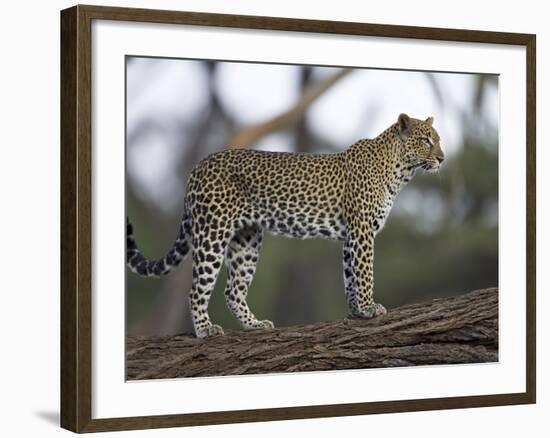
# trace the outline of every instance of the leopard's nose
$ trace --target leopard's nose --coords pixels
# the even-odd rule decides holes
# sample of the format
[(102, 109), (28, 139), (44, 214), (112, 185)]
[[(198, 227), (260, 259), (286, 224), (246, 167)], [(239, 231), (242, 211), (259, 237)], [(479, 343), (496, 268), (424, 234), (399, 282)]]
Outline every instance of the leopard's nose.
[(436, 156), (436, 159), (440, 165), (444, 160), (444, 156), (442, 155), (438, 155), (440, 156)]

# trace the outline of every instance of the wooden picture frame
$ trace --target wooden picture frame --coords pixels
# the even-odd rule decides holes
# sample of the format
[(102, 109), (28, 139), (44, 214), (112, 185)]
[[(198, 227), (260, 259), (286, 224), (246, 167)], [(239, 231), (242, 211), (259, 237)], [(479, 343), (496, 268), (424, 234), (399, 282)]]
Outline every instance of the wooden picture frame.
[[(293, 19), (283, 18), (88, 6), (76, 6), (61, 12), (61, 426), (75, 432), (88, 432), (279, 420), (462, 408), (536, 403), (535, 269), (536, 255), (535, 239), (536, 217), (535, 95), (536, 87), (535, 69), (536, 35), (497, 32)], [(93, 20), (104, 20), (315, 33), (476, 43), (484, 43), (523, 46), (526, 50), (526, 188), (526, 323), (525, 391), (517, 393), (323, 405), (165, 415), (157, 415), (115, 418), (92, 418), (92, 220), (92, 99), (91, 80), (92, 58), (92, 24)]]

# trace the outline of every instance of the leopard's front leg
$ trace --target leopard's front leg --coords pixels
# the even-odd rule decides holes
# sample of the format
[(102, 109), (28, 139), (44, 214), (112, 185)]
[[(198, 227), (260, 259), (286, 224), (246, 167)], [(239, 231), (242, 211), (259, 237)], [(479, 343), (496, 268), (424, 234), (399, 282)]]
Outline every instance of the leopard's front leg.
[(346, 296), (349, 311), (351, 318), (356, 318), (369, 319), (377, 316), (386, 314), (387, 312), (383, 305), (374, 302), (373, 294), (374, 284), (373, 266), (374, 256), (374, 234), (370, 232), (361, 230), (360, 227), (350, 227), (343, 249), (344, 276)]

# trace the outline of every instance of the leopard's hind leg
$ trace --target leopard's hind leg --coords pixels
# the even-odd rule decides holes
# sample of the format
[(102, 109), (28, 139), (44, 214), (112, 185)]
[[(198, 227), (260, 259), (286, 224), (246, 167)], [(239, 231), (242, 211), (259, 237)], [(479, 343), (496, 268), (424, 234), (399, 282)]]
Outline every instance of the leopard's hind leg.
[(229, 225), (229, 221), (211, 220), (207, 222), (199, 220), (194, 228), (192, 240), (193, 244), (192, 259), (193, 264), (192, 273), (192, 284), (189, 296), (189, 302), (193, 324), (195, 329), (196, 336), (200, 338), (224, 334), (222, 327), (211, 322), (208, 312), (208, 306), (219, 271), (222, 266), (227, 246), (233, 235), (233, 231)]
[(252, 281), (258, 259), (263, 237), (263, 230), (258, 226), (254, 225), (242, 228), (235, 233), (227, 248), (226, 255), (226, 264), (228, 271), (228, 277), (224, 295), (225, 295), (226, 303), (231, 312), (239, 321), (243, 328), (248, 330), (261, 329), (270, 329), (274, 327), (273, 323), (268, 320), (258, 320), (249, 307), (247, 301), (247, 295), (248, 289)]

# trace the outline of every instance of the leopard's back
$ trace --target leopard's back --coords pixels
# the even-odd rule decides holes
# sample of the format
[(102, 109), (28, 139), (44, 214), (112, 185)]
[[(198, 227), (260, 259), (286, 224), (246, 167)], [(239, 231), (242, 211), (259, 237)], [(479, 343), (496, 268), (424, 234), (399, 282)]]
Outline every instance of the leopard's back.
[(275, 234), (298, 238), (311, 238), (320, 237), (336, 239), (343, 239), (345, 234), (345, 226), (342, 215), (342, 198), (345, 187), (345, 171), (343, 154), (319, 154), (268, 152), (249, 150), (229, 150), (214, 154), (202, 161), (192, 172), (188, 188), (189, 209), (196, 209), (197, 200), (209, 196), (210, 208), (228, 209), (227, 198), (231, 199), (232, 205), (236, 207), (229, 217), (233, 219), (237, 228), (244, 225), (256, 224)]

